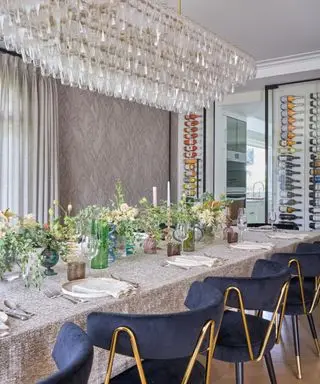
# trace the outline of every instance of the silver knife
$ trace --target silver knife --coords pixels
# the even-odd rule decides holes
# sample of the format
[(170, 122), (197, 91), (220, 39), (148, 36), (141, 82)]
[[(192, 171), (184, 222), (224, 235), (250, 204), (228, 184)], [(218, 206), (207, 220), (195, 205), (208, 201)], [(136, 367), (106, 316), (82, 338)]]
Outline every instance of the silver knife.
[(9, 316), (13, 318), (19, 319), (20, 320), (25, 321), (29, 319), (30, 319), (30, 317), (25, 315), (19, 314), (15, 312), (7, 310), (3, 310), (3, 312), (7, 314)]

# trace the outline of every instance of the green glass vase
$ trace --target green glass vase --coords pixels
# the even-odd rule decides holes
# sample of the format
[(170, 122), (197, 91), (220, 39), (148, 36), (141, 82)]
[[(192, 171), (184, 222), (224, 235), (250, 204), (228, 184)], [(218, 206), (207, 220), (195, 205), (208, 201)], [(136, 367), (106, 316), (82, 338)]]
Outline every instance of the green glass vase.
[(195, 250), (195, 231), (193, 227), (188, 231), (188, 237), (183, 243), (183, 249), (182, 247), (183, 252), (194, 252)]
[(97, 255), (92, 259), (91, 264), (91, 268), (94, 269), (106, 269), (108, 266), (109, 241), (109, 226), (107, 222), (99, 220), (96, 224), (96, 228), (98, 240), (98, 248)]

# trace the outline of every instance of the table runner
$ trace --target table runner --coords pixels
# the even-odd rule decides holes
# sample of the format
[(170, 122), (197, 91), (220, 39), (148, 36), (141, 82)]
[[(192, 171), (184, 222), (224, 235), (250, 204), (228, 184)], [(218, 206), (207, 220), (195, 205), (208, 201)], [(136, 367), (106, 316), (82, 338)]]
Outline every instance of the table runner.
[[(7, 298), (20, 303), (26, 309), (35, 313), (35, 317), (25, 322), (10, 318), (11, 335), (0, 340), (0, 383), (17, 384), (33, 384), (38, 380), (50, 374), (56, 369), (50, 355), (58, 332), (62, 324), (66, 321), (73, 321), (85, 329), (87, 315), (93, 311), (144, 313), (161, 313), (181, 311), (186, 310), (183, 303), (191, 283), (197, 280), (202, 280), (208, 276), (249, 276), (256, 260), (260, 258), (267, 258), (274, 252), (293, 252), (300, 241), (296, 240), (268, 239), (264, 233), (246, 232), (246, 240), (255, 241), (272, 242), (276, 247), (270, 251), (260, 250), (251, 251), (232, 249), (225, 243), (216, 244), (209, 246), (199, 245), (198, 250), (194, 254), (218, 257), (223, 258), (223, 265), (211, 268), (199, 267), (186, 270), (171, 266), (163, 267), (166, 257), (164, 250), (155, 255), (135, 255), (118, 261), (106, 270), (92, 272), (97, 276), (108, 276), (112, 275), (140, 284), (137, 294), (119, 299), (105, 298), (96, 299), (89, 302), (75, 305), (63, 298), (49, 299), (40, 290), (24, 288), (22, 280), (17, 280), (13, 282), (0, 282), (0, 308), (3, 308), (3, 299)], [(101, 384), (104, 380), (108, 353), (95, 347), (94, 362), (90, 379), (90, 384)], [(56, 267), (59, 275), (45, 279), (43, 289), (52, 287), (58, 289), (66, 279), (66, 266), (61, 264)], [(117, 374), (133, 365), (132, 359), (125, 358), (118, 356), (115, 363), (113, 373)], [(320, 239), (320, 233), (313, 232), (305, 241), (312, 242)]]

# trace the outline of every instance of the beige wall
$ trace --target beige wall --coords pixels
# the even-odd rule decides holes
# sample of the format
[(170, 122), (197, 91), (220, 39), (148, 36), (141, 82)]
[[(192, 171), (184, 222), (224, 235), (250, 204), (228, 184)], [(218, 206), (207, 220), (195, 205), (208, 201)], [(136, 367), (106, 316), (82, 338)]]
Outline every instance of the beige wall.
[(60, 131), (59, 135), (60, 147), (59, 161), (60, 167), (60, 201), (66, 206), (70, 201), (76, 210), (88, 204), (106, 204), (113, 197), (115, 180), (120, 178), (125, 188), (129, 202), (136, 204), (141, 197), (145, 196), (151, 199), (153, 185), (158, 187), (158, 195), (160, 199), (166, 199), (166, 185), (169, 175), (169, 113), (163, 111), (85, 91), (59, 85), (59, 123)]

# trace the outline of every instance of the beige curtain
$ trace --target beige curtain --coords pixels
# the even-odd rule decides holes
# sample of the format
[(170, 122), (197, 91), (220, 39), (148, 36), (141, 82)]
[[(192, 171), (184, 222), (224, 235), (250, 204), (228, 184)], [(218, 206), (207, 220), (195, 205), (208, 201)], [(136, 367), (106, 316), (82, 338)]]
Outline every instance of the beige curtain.
[(40, 77), (33, 68), (24, 64), (20, 58), (0, 53), (0, 210), (9, 208), (20, 216), (31, 213), (35, 215), (40, 222), (48, 222), (48, 210), (54, 200), (58, 200), (58, 100), (56, 83), (53, 79)]

